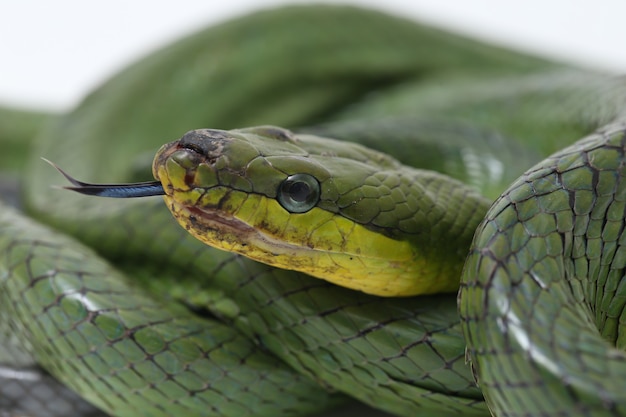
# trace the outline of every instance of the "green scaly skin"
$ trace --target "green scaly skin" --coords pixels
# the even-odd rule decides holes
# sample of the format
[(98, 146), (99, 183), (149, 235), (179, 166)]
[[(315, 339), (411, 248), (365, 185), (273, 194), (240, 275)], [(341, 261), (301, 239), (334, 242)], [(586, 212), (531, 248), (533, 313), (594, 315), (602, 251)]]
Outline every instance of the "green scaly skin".
[[(111, 415), (302, 415), (321, 412), (342, 400), (333, 391), (350, 395), (374, 407), (400, 415), (488, 416), (488, 404), (497, 415), (547, 415), (557, 407), (569, 415), (626, 415), (618, 396), (611, 397), (605, 372), (582, 396), (562, 373), (551, 380), (543, 371), (518, 378), (517, 371), (539, 356), (526, 345), (513, 346), (506, 340), (493, 348), (486, 346), (509, 320), (487, 321), (510, 291), (489, 275), (491, 293), (469, 266), (465, 272), (459, 321), (455, 295), (394, 299), (381, 298), (343, 289), (295, 272), (276, 269), (202, 245), (176, 225), (160, 199), (117, 201), (91, 199), (49, 189), (60, 182), (38, 158), (43, 155), (82, 179), (97, 182), (125, 182), (149, 179), (147, 154), (190, 129), (204, 127), (225, 129), (269, 123), (289, 128), (316, 125), (306, 131), (359, 142), (391, 154), (406, 164), (422, 163), (467, 182), (493, 198), (535, 161), (621, 116), (623, 89), (621, 81), (470, 41), (409, 22), (368, 11), (320, 6), (279, 9), (238, 19), (196, 34), (140, 61), (95, 91), (78, 108), (47, 129), (35, 146), (25, 185), (26, 207), (33, 216), (81, 240), (80, 244), (3, 208), (0, 223), (0, 334), (12, 333), (25, 346), (21, 348), (65, 384)], [(586, 376), (600, 365), (581, 356), (585, 350), (558, 336), (567, 331), (580, 336), (580, 324), (548, 331), (545, 325), (530, 333), (559, 354), (574, 349), (574, 362), (582, 357)], [(505, 251), (522, 249), (516, 243), (501, 244), (492, 241), (504, 254), (476, 247), (469, 264), (484, 274), (478, 254), (493, 253), (495, 270), (510, 262), (523, 271), (530, 256), (516, 258)], [(591, 266), (603, 288), (618, 288), (621, 275)], [(570, 209), (560, 200), (557, 207), (547, 203), (523, 210), (531, 221), (541, 211)], [(465, 360), (465, 330), (480, 388)], [(128, 276), (123, 279), (83, 244), (92, 247)], [(182, 306), (180, 300), (202, 309), (209, 318), (201, 320)], [(574, 295), (588, 294), (615, 309), (598, 291), (588, 287)], [(555, 314), (574, 308), (561, 300), (554, 302)], [(510, 191), (495, 210), (513, 195), (521, 201), (536, 199)], [(625, 380), (619, 366), (610, 366), (617, 381)], [(554, 230), (535, 231), (551, 243)], [(501, 353), (507, 367), (489, 364)], [(559, 247), (549, 244), (548, 254), (556, 256)], [(550, 402), (562, 390), (570, 396)], [(537, 216), (537, 227), (551, 226)], [(572, 238), (577, 252), (585, 245)], [(532, 308), (541, 315), (545, 303)], [(582, 155), (578, 147), (566, 152)], [(572, 187), (586, 187), (572, 179)], [(601, 398), (595, 404), (587, 395)]]
[(521, 415), (529, 398), (536, 401), (534, 407), (547, 415), (616, 416), (626, 414), (626, 404), (622, 388), (626, 375), (624, 325), (626, 254), (624, 229), (626, 204), (625, 168), (626, 156), (626, 123), (608, 125), (597, 133), (550, 157), (529, 170), (509, 187), (493, 205), (477, 232), (466, 264), (459, 296), (461, 320), (473, 368), (490, 408), (495, 415)]

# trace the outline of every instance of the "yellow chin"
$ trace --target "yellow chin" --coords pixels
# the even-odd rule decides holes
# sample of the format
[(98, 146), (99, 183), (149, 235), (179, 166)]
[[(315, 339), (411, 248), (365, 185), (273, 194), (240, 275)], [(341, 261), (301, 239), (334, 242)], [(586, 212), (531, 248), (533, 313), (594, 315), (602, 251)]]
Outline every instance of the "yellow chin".
[(458, 290), (459, 271), (447, 271), (444, 263), (430, 261), (409, 242), (389, 238), (335, 214), (316, 208), (301, 214), (289, 213), (273, 199), (257, 195), (230, 191), (227, 206), (219, 209), (203, 209), (196, 205), (181, 204), (177, 200), (198, 201), (194, 198), (174, 198), (166, 196), (165, 201), (179, 223), (199, 240), (215, 248), (238, 253), (255, 260), (279, 268), (300, 271), (344, 287), (379, 296), (406, 296)]

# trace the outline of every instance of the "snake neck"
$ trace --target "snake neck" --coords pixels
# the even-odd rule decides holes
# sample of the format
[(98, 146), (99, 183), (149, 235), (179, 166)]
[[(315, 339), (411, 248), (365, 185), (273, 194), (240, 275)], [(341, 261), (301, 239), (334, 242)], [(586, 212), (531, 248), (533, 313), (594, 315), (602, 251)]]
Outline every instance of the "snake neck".
[(431, 171), (414, 170), (409, 177), (412, 188), (420, 188), (418, 206), (410, 222), (405, 222), (405, 227), (413, 232), (402, 237), (412, 242), (412, 246), (416, 248), (414, 264), (421, 268), (413, 273), (430, 284), (424, 286), (424, 293), (453, 292), (458, 290), (460, 275), (476, 229), (490, 206), (491, 202), (474, 189), (458, 181), (444, 175)]

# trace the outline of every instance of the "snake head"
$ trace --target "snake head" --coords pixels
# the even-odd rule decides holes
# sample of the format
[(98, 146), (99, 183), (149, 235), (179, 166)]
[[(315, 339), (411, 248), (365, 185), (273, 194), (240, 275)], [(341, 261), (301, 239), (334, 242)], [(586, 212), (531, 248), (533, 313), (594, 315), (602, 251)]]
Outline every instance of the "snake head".
[[(194, 236), (210, 246), (237, 253), (279, 268), (297, 270), (351, 288), (379, 295), (407, 295), (441, 290), (416, 284), (415, 270), (420, 269), (431, 277), (437, 272), (426, 266), (426, 255), (416, 254), (415, 246), (401, 229), (411, 227), (424, 236), (429, 234), (400, 216), (384, 224), (396, 206), (400, 206), (405, 216), (410, 216), (412, 200), (407, 202), (402, 192), (402, 183), (414, 183), (413, 179), (399, 176), (396, 161), (355, 144), (306, 135), (295, 135), (286, 130), (271, 125), (230, 131), (203, 129), (188, 132), (181, 138), (165, 145), (158, 151), (153, 164), (153, 174), (163, 185), (166, 204), (179, 223)], [(377, 207), (377, 200), (382, 200), (386, 208)]]

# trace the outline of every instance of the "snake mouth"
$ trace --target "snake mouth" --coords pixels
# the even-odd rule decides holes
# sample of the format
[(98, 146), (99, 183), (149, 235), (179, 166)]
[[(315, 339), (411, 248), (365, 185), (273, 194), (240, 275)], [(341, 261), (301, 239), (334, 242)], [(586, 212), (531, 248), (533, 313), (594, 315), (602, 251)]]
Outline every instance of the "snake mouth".
[(210, 246), (243, 254), (249, 257), (258, 258), (281, 256), (301, 256), (305, 249), (271, 236), (228, 213), (224, 213), (217, 209), (206, 209), (179, 203), (167, 197), (171, 211), (180, 224), (184, 225), (185, 229), (195, 237)]

